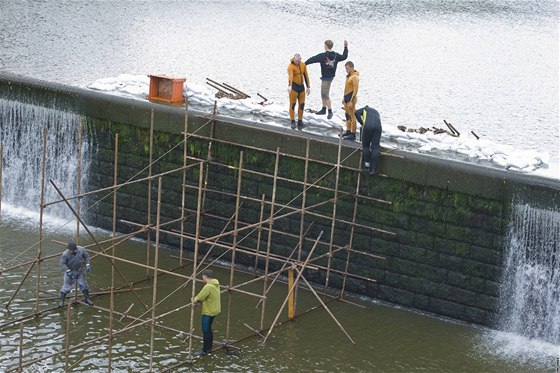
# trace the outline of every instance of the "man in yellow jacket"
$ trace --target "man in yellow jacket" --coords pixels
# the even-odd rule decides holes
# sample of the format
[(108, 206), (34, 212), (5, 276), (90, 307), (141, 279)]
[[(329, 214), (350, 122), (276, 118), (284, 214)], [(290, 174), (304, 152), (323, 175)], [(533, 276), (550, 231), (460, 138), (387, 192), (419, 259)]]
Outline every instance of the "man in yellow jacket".
[(213, 340), (212, 324), (214, 319), (221, 311), (220, 285), (217, 279), (214, 279), (213, 272), (210, 270), (205, 270), (202, 274), (202, 278), (205, 283), (203, 288), (193, 300), (193, 306), (196, 306), (202, 302), (202, 321), (203, 343), (203, 349), (194, 354), (197, 356), (203, 356), (212, 352)]
[(310, 94), (310, 81), (305, 63), (301, 61), (301, 57), (299, 54), (295, 54), (291, 60), (287, 70), (288, 74), (288, 88), (290, 105), (289, 110), (292, 130), (296, 128), (295, 119), (295, 112), (296, 102), (298, 105), (298, 121), (297, 123), (300, 128), (303, 127), (303, 115), (305, 103), (305, 96)]
[(353, 62), (349, 61), (345, 63), (345, 67), (347, 74), (344, 92), (344, 96), (342, 101), (346, 114), (346, 132), (342, 135), (343, 139), (352, 140), (352, 141), (356, 139), (356, 133), (357, 123), (355, 114), (359, 84), (359, 73), (355, 70)]

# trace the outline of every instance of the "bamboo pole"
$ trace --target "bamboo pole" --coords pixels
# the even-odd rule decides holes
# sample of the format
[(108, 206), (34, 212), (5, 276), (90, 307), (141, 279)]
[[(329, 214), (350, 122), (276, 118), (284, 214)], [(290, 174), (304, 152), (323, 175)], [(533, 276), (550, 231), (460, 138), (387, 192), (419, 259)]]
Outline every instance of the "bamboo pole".
[[(82, 143), (83, 125), (81, 117), (79, 123), (77, 146), (77, 185), (76, 194), (80, 195), (81, 191), (81, 177), (82, 169), (81, 171), (82, 163)], [(76, 243), (78, 246), (80, 238), (80, 225), (79, 221), (76, 221)], [(81, 204), (81, 200), (77, 198), (76, 205), (76, 209), (79, 216), (80, 214)]]
[[(45, 185), (46, 161), (47, 135), (47, 131), (46, 126), (43, 130), (43, 140), (42, 163), (41, 183), (40, 206), (39, 229), (39, 236), (38, 249), (36, 259), (37, 267), (36, 294), (36, 298), (39, 299), (39, 292), (41, 281), (41, 258), (42, 252), (43, 230), (44, 203)], [(35, 312), (38, 313), (39, 311), (39, 304), (38, 299), (35, 304)]]
[[(343, 278), (343, 282), (339, 296), (341, 299), (344, 295), (349, 265), (350, 259), (350, 255), (352, 251), (355, 226), (354, 224), (356, 219), (358, 206), (358, 198), (355, 196), (354, 201), (353, 212), (351, 229), (350, 233), (349, 244), (346, 259), (346, 261)], [(360, 190), (360, 186), (362, 171), (357, 174), (356, 188), (355, 195), (357, 196)], [(360, 158), (360, 165), (362, 164), (363, 158), (363, 152)]]
[[(311, 291), (334, 321), (352, 343), (352, 344), (356, 344), (355, 342), (347, 332), (341, 324), (332, 313), (325, 303), (313, 288), (311, 285), (304, 276), (301, 276), (301, 277)], [(304, 269), (300, 270), (297, 268), (294, 269), (298, 272), (298, 276), (303, 274), (303, 270)]]
[(19, 363), (18, 368), (18, 372), (23, 372), (23, 366), (22, 368), (23, 360), (23, 324), (20, 324), (19, 335), (19, 352), (18, 361)]
[[(262, 224), (258, 226), (257, 242), (256, 253), (259, 254), (260, 252), (261, 241), (262, 233)], [(266, 194), (263, 194), (261, 199), (260, 210), (259, 221), (262, 222), (264, 217), (265, 195)], [(254, 272), (254, 276), (257, 276), (258, 265), (258, 261), (259, 257), (257, 254), (255, 257)]]
[[(277, 148), (275, 161), (275, 165), (273, 183), (270, 212), (269, 222), (269, 226), (267, 244), (265, 266), (265, 275), (263, 283), (263, 296), (266, 296), (267, 287), (270, 256), (272, 236), (272, 228), (274, 220), (276, 195), (277, 181), (280, 155), (279, 154), (279, 148)], [(264, 322), (266, 305), (266, 301), (263, 300), (261, 309), (260, 330), (264, 329)]]
[[(288, 318), (293, 321), (295, 313), (294, 302), (294, 292), (289, 293), (288, 308)], [(294, 284), (294, 271), (292, 268), (288, 269), (288, 289), (292, 288)]]
[[(196, 283), (195, 279), (197, 274), (197, 266), (199, 246), (200, 228), (201, 219), (202, 201), (202, 193), (203, 171), (203, 165), (204, 164), (200, 163), (199, 170), (199, 187), (197, 203), (196, 231), (195, 233), (196, 235), (195, 239), (193, 265), (192, 280), (191, 303), (194, 302), (195, 295), (196, 291)], [(190, 318), (189, 331), (189, 337), (188, 352), (189, 360), (192, 360), (192, 339), (194, 319), (194, 303), (192, 308), (191, 306)]]
[(155, 243), (154, 272), (153, 282), (152, 303), (151, 321), (150, 338), (149, 372), (153, 372), (153, 362), (154, 340), (154, 331), (156, 311), (157, 296), (158, 274), (157, 276), (158, 269), (159, 249), (160, 229), (161, 197), (162, 184), (162, 180), (160, 177), (158, 180), (157, 207), (156, 218), (156, 234)]
[(0, 222), (1, 220), (1, 214), (2, 202), (3, 182), (3, 148), (1, 143), (0, 145)]
[[(276, 324), (288, 301), (290, 296), (294, 290), (297, 285), (299, 280), (303, 273), (308, 263), (311, 258), (314, 251), (324, 231), (321, 231), (315, 243), (309, 253), (305, 261), (302, 266), (301, 271), (299, 271), (294, 282), (290, 288), (288, 294), (285, 299), (269, 329), (265, 337), (262, 342), (263, 346), (265, 344), (268, 338), (272, 332)], [(263, 307), (264, 309), (264, 302)]]
[[(115, 150), (113, 183), (114, 187), (113, 196), (113, 213), (112, 236), (112, 248), (111, 255), (115, 257), (116, 231), (117, 220), (116, 215), (117, 204), (118, 166), (119, 144), (119, 136), (117, 132), (115, 135), (115, 141), (114, 146)], [(108, 371), (112, 372), (113, 348), (113, 329), (114, 307), (115, 280), (114, 259), (111, 259), (111, 276), (110, 299), (109, 331), (108, 364)]]
[[(298, 243), (298, 251), (297, 260), (300, 261), (302, 253), (304, 241), (304, 234), (303, 232), (305, 219), (306, 205), (307, 190), (308, 174), (309, 161), (310, 149), (310, 139), (308, 136), (306, 143), (306, 151), (304, 171), (304, 177), (302, 195), (301, 213), (300, 222), (300, 235)], [(293, 306), (295, 314), (297, 304), (297, 298), (298, 288), (296, 288), (295, 293), (295, 301)]]
[(185, 97), (185, 113), (183, 139), (183, 166), (182, 179), (181, 202), (181, 224), (180, 228), (181, 232), (179, 252), (179, 265), (183, 267), (184, 236), (183, 238), (184, 229), (185, 208), (186, 198), (186, 185), (187, 181), (186, 177), (187, 155), (187, 146), (188, 124), (188, 114), (189, 110), (188, 101), (188, 97)]
[[(238, 222), (239, 218), (240, 197), (241, 191), (243, 168), (243, 162), (244, 154), (241, 150), (239, 158), (239, 163), (237, 181), (237, 193), (235, 209), (234, 224), (234, 229), (232, 246), (231, 251), (231, 261), (230, 276), (228, 288), (233, 286), (234, 282), (234, 277), (236, 254)], [(228, 290), (228, 306), (226, 328), (226, 335), (225, 340), (227, 344), (230, 339), (231, 312), (232, 306), (232, 292)]]
[[(108, 256), (103, 252), (105, 251), (101, 246), (89, 228), (82, 219), (78, 216), (76, 212), (70, 204), (65, 198), (61, 191), (56, 185), (53, 180), (49, 180), (59, 195), (64, 199), (67, 206), (75, 216), (80, 222), (92, 240), (96, 243), (97, 247), (102, 251), (96, 253), (106, 257)], [(122, 273), (118, 268), (114, 266), (112, 262), (109, 260), (112, 266), (117, 272), (121, 278), (128, 286), (143, 307), (147, 309), (147, 307), (132, 287), (132, 285), (127, 281)]]
[(66, 320), (65, 341), (65, 348), (64, 352), (65, 358), (65, 372), (69, 371), (68, 370), (69, 358), (70, 334), (71, 317), (70, 319), (71, 312), (71, 302), (69, 302), (66, 307), (67, 312), (66, 313)]
[(332, 251), (334, 239), (337, 210), (338, 194), (339, 185), (340, 165), (341, 161), (342, 141), (342, 132), (339, 137), (337, 160), (335, 182), (335, 188), (333, 202), (332, 218), (330, 235), (329, 246), (329, 254), (327, 258), (327, 269), (324, 288), (324, 294), (326, 298), (327, 290), (329, 283), (332, 259)]
[[(152, 177), (153, 149), (154, 125), (154, 110), (152, 107), (150, 118), (150, 126), (149, 149), (148, 182), (148, 188), (147, 195), (148, 193), (147, 208), (147, 225), (150, 226), (151, 224), (151, 197)], [(146, 241), (146, 264), (149, 265), (150, 263), (150, 255), (151, 243), (150, 245), (151, 237), (151, 231), (148, 231)], [(146, 278), (150, 279), (150, 273), (149, 269), (146, 269)]]

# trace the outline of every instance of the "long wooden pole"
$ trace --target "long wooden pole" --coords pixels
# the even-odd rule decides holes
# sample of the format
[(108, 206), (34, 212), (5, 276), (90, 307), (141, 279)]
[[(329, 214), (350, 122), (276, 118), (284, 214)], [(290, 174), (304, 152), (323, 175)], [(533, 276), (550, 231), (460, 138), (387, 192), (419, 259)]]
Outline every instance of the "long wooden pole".
[[(267, 288), (270, 257), (272, 237), (272, 228), (274, 220), (274, 214), (276, 194), (278, 172), (280, 155), (279, 154), (279, 148), (277, 148), (274, 173), (272, 194), (271, 201), (268, 236), (266, 253), (265, 266), (263, 286), (263, 297), (266, 297)], [(264, 329), (264, 323), (266, 304), (266, 299), (264, 299), (262, 303), (261, 314), (260, 327), (259, 331)]]
[(152, 304), (151, 321), (150, 342), (149, 371), (152, 372), (153, 370), (153, 362), (154, 340), (155, 323), (157, 300), (158, 271), (159, 246), (160, 232), (159, 228), (160, 228), (161, 199), (162, 181), (161, 177), (158, 180), (157, 207), (156, 218), (156, 234), (155, 243), (154, 272), (153, 281)]
[[(310, 139), (308, 136), (306, 143), (306, 151), (304, 171), (304, 177), (302, 195), (301, 213), (300, 222), (300, 234), (298, 244), (298, 249), (297, 260), (300, 262), (304, 243), (304, 228), (306, 208), (307, 187), (308, 177), (309, 158), (310, 152)], [(295, 290), (295, 298), (293, 308), (294, 315), (297, 307), (297, 301), (298, 287)]]
[(43, 230), (44, 203), (45, 185), (46, 163), (47, 134), (46, 126), (43, 130), (43, 143), (42, 162), (41, 185), (40, 206), (39, 229), (39, 236), (38, 249), (36, 259), (37, 267), (36, 296), (37, 300), (35, 304), (35, 312), (38, 313), (39, 311), (39, 300), (38, 302), (41, 279), (41, 260), (42, 252)]
[(3, 172), (2, 174), (3, 166), (3, 148), (1, 143), (0, 146), (0, 222), (1, 220), (1, 215), (2, 201), (3, 181)]
[(69, 371), (68, 370), (69, 358), (69, 354), (70, 348), (69, 350), (70, 342), (70, 337), (71, 315), (71, 302), (69, 302), (66, 307), (66, 321), (65, 342), (65, 348), (64, 352), (65, 358), (65, 372)]
[[(352, 223), (350, 233), (349, 244), (346, 259), (345, 270), (344, 268), (343, 282), (339, 296), (341, 299), (344, 295), (350, 260), (350, 255), (352, 251), (353, 244), (353, 240), (355, 228), (355, 223), (357, 215), (358, 203), (358, 197), (360, 190), (361, 177), (362, 173), (360, 171), (357, 175), (356, 188), (355, 193), (353, 210)], [(362, 164), (363, 152), (360, 158), (360, 165)]]
[[(82, 165), (82, 152), (83, 130), (83, 123), (81, 117), (80, 119), (78, 132), (77, 147), (77, 177), (76, 194), (81, 194), (81, 187)], [(76, 244), (79, 244), (80, 238), (80, 225), (79, 221), (76, 221)], [(80, 216), (81, 203), (81, 199), (77, 199), (76, 204), (76, 210)]]
[[(152, 107), (150, 118), (150, 126), (149, 149), (149, 153), (148, 176), (148, 189), (147, 193), (148, 197), (147, 204), (147, 225), (150, 226), (151, 224), (151, 199), (152, 177), (153, 149), (154, 125), (154, 110)], [(151, 231), (148, 231), (147, 235), (146, 252), (146, 264), (149, 265), (150, 264), (151, 236)], [(146, 268), (146, 278), (150, 279), (150, 270)]]
[(181, 224), (180, 228), (181, 234), (180, 240), (179, 265), (183, 267), (184, 236), (183, 238), (185, 215), (186, 193), (187, 173), (186, 175), (187, 159), (187, 149), (188, 127), (188, 111), (189, 113), (188, 99), (189, 98), (185, 97), (185, 111), (183, 139), (183, 166), (182, 179), (181, 202)]
[(329, 245), (329, 253), (327, 261), (327, 269), (324, 288), (324, 294), (326, 298), (327, 289), (329, 284), (329, 280), (331, 268), (332, 258), (332, 251), (334, 239), (336, 219), (337, 209), (338, 193), (339, 185), (340, 165), (341, 161), (342, 139), (342, 136), (339, 137), (338, 153), (337, 158), (335, 184), (332, 218)]
[[(193, 279), (192, 284), (191, 299), (193, 302), (196, 292), (196, 283), (195, 279), (197, 274), (197, 267), (199, 246), (200, 228), (201, 219), (203, 182), (203, 165), (204, 164), (200, 163), (199, 170), (199, 187), (197, 203), (197, 208), (196, 227), (194, 247), (194, 260), (192, 276), (191, 278)], [(194, 320), (194, 302), (190, 312), (189, 335), (189, 339), (188, 350), (189, 360), (192, 360), (192, 339)]]
[[(260, 254), (261, 241), (262, 233), (262, 224), (258, 226), (257, 242), (256, 253)], [(262, 222), (264, 217), (265, 195), (266, 194), (263, 194), (261, 199), (260, 210), (259, 221)], [(254, 276), (257, 276), (257, 272), (259, 263), (259, 255), (256, 255), (255, 257), (254, 272)]]
[(24, 323), (20, 324), (19, 337), (19, 345), (18, 368), (18, 372), (23, 372), (23, 366), (22, 368), (23, 360), (23, 324)]
[[(240, 152), (239, 163), (237, 181), (237, 194), (235, 210), (234, 221), (234, 229), (232, 247), (230, 272), (229, 287), (234, 286), (234, 276), (236, 256), (237, 237), (238, 235), (237, 233), (239, 216), (240, 198), (242, 181), (243, 165), (243, 161), (244, 155), (243, 151)], [(228, 309), (227, 313), (226, 334), (225, 340), (227, 344), (230, 339), (230, 326), (231, 322), (232, 300), (232, 292), (228, 290)]]
[[(112, 237), (112, 248), (111, 255), (115, 257), (116, 233), (116, 227), (117, 221), (116, 214), (117, 204), (118, 166), (119, 144), (119, 136), (117, 132), (115, 135), (115, 141), (114, 146), (115, 150), (114, 165), (114, 176), (113, 183), (114, 187), (113, 196), (113, 214)], [(112, 266), (111, 267), (111, 278), (110, 301), (109, 332), (108, 371), (112, 371), (113, 347), (113, 329), (114, 307), (115, 280), (114, 259), (111, 259)]]

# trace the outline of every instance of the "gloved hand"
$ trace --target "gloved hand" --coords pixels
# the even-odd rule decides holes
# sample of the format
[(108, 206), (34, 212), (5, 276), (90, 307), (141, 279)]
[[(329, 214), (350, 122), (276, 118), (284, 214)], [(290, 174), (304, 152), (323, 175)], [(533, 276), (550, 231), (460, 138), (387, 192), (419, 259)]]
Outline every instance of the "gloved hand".
[(69, 269), (66, 271), (66, 275), (73, 279), (76, 278), (76, 272)]
[(90, 273), (92, 270), (92, 268), (90, 264), (86, 264), (86, 273)]

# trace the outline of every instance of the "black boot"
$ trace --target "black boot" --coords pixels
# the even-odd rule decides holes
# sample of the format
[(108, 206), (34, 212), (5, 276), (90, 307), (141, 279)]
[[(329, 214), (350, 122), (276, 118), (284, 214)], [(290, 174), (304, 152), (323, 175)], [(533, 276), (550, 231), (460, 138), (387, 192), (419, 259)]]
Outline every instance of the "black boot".
[(326, 107), (322, 107), (322, 109), (321, 110), (316, 112), (315, 114), (318, 115), (325, 115), (326, 113), (326, 109), (327, 109)]
[(294, 129), (296, 128), (296, 124), (295, 120), (291, 120), (291, 128)]
[(64, 307), (64, 302), (67, 295), (68, 294), (61, 291), (60, 299), (59, 299), (58, 303), (58, 307), (60, 308)]
[(90, 300), (89, 295), (89, 290), (85, 290), (84, 292), (83, 290), (84, 297), (84, 301), (87, 305), (92, 306), (95, 304)]
[(332, 109), (328, 109), (328, 112), (327, 119), (331, 119), (333, 116), (333, 114)]
[(207, 354), (211, 353), (213, 345), (213, 332), (206, 332), (208, 333), (203, 333), (203, 351)]
[(305, 125), (304, 125), (302, 120), (298, 120), (297, 124), (299, 129), (306, 127)]

